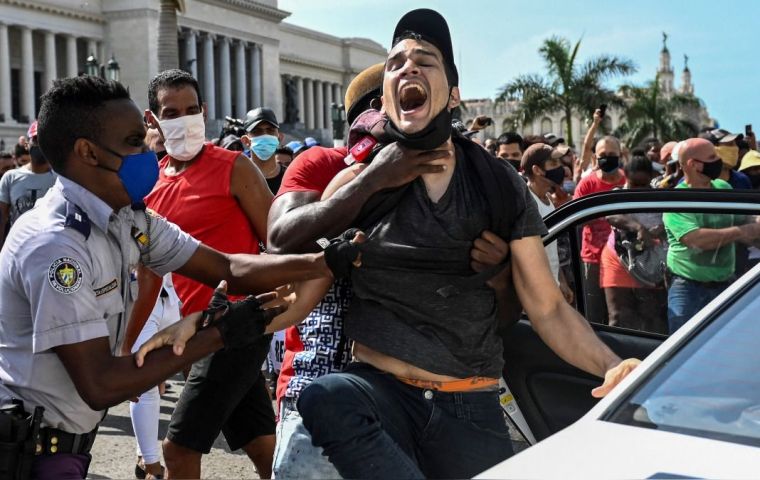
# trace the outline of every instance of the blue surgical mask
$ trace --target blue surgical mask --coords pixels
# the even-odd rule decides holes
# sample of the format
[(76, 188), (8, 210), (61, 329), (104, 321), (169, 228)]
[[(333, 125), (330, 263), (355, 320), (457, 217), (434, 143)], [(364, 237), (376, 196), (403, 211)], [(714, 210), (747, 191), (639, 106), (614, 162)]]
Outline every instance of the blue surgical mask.
[(121, 167), (117, 170), (98, 164), (99, 167), (116, 173), (121, 181), (129, 197), (132, 204), (142, 203), (144, 198), (149, 194), (157, 182), (159, 175), (158, 160), (155, 151), (147, 151), (139, 153), (122, 156), (112, 150), (98, 144), (102, 149), (122, 159)]
[(251, 144), (251, 149), (258, 159), (265, 161), (270, 160), (279, 146), (279, 138), (273, 135), (261, 135), (250, 138)]

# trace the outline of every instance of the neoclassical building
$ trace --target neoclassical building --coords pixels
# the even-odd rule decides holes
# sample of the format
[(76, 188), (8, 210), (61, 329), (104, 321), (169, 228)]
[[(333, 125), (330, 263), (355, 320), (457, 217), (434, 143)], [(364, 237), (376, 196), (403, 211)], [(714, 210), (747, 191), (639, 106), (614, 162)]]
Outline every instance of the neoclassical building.
[[(519, 102), (495, 102), (492, 98), (463, 100), (466, 108), (463, 113), (463, 121), (467, 123), (478, 115), (486, 115), (494, 119), (494, 124), (481, 131), (478, 135), (481, 140), (491, 137), (497, 137), (502, 133), (509, 130), (516, 131), (522, 135), (541, 135), (552, 133), (567, 138), (565, 115), (559, 111), (534, 120), (532, 123), (523, 125), (512, 125), (509, 120), (513, 117)], [(666, 95), (676, 92), (674, 72), (671, 62), (671, 56), (667, 47), (663, 42), (657, 74), (661, 91)], [(590, 119), (586, 118), (581, 119), (577, 114), (571, 119), (573, 140), (576, 146), (580, 145), (588, 129)], [(683, 113), (697, 126), (701, 127), (715, 125), (715, 120), (710, 117), (705, 107), (700, 109)], [(681, 87), (677, 90), (684, 94), (694, 95), (694, 86), (692, 82), (691, 73), (687, 65), (688, 57), (684, 56), (684, 68), (681, 75)], [(605, 126), (608, 131), (613, 131), (619, 127), (622, 121), (622, 111), (612, 108), (607, 111)]]
[[(251, 107), (268, 106), (300, 133), (309, 133), (328, 142), (332, 137), (331, 103), (342, 104), (345, 88), (353, 77), (369, 65), (384, 61), (387, 51), (378, 43), (362, 38), (341, 38), (282, 22), (291, 14), (278, 8), (277, 0), (185, 0), (184, 11), (178, 14), (179, 66), (198, 78), (209, 115), (208, 135), (217, 134), (225, 116), (242, 117)], [(88, 70), (87, 57), (94, 56), (104, 76), (116, 76), (129, 87), (133, 98), (141, 108), (147, 108), (147, 84), (158, 71), (157, 43), (158, 35), (159, 0), (0, 0), (0, 140), (9, 149), (38, 113), (40, 96), (56, 78), (78, 75)]]

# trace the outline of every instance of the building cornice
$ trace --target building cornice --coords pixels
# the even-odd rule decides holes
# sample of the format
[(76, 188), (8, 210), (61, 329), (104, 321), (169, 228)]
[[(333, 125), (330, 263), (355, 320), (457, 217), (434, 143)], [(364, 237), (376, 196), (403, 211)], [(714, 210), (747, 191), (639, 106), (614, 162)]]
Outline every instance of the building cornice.
[(250, 15), (256, 16), (263, 19), (279, 23), (286, 18), (291, 15), (291, 12), (272, 7), (267, 6), (259, 3), (254, 0), (195, 0), (204, 3), (218, 6)]
[(280, 55), (280, 61), (283, 62), (317, 68), (343, 74), (345, 73), (345, 69), (340, 66), (326, 64), (290, 55)]
[(27, 9), (45, 13), (67, 17), (79, 20), (83, 20), (101, 24), (106, 24), (106, 17), (100, 15), (48, 4), (44, 4), (32, 1), (24, 0), (0, 0), (0, 5), (8, 5)]
[(274, 38), (253, 34), (249, 31), (238, 30), (226, 27), (222, 25), (185, 17), (178, 17), (178, 26), (202, 32), (229, 37), (232, 39), (248, 41), (254, 43), (265, 45), (279, 46), (279, 40)]
[(343, 46), (343, 38), (338, 37), (299, 26), (284, 22), (279, 25), (281, 30), (281, 31), (308, 38), (310, 39), (332, 44), (338, 46)]
[(154, 10), (143, 8), (138, 9), (110, 11), (104, 14), (110, 20), (116, 20), (136, 18), (144, 18), (149, 17), (154, 18), (158, 18), (159, 13)]

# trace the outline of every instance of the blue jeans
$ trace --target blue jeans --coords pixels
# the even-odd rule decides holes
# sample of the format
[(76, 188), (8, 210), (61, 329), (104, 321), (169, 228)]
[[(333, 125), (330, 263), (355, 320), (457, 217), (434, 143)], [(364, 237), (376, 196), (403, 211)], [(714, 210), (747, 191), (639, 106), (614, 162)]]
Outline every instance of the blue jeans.
[(322, 448), (343, 478), (471, 478), (511, 456), (513, 452), (508, 430), (496, 391), (446, 393), (418, 388), (402, 383), (393, 376), (364, 363), (353, 363), (343, 372), (320, 377), (302, 392), (298, 402), (298, 408), (315, 445)]
[(669, 333), (672, 334), (682, 326), (694, 315), (711, 301), (724, 291), (730, 282), (711, 283), (707, 284), (690, 280), (678, 276), (674, 276), (668, 291), (668, 321)]

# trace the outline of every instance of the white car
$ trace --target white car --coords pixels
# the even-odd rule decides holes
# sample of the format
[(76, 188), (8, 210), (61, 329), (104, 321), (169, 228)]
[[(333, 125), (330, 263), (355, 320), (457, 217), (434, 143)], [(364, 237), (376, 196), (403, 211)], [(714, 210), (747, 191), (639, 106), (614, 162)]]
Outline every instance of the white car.
[[(582, 374), (552, 355), (530, 331), (525, 320), (516, 325), (505, 351), (505, 376), (532, 431), (541, 441), (481, 474), (477, 478), (542, 478), (616, 479), (631, 478), (760, 478), (760, 265), (757, 265), (706, 306), (683, 327), (669, 337), (594, 325), (599, 336), (620, 355), (646, 357), (643, 363), (607, 396), (576, 421), (578, 413), (593, 402), (589, 390), (600, 382)], [(584, 212), (594, 210), (596, 215), (622, 208), (607, 199), (602, 203), (579, 208), (546, 222), (550, 230), (549, 240), (584, 218)], [(718, 198), (710, 193), (698, 207), (705, 211), (756, 214), (757, 207), (737, 196), (721, 206), (711, 201)], [(676, 195), (659, 201), (659, 207), (646, 206), (650, 199), (640, 196), (642, 203), (630, 206), (630, 211), (674, 211), (687, 208)], [(696, 205), (697, 199), (689, 198), (690, 205)]]

